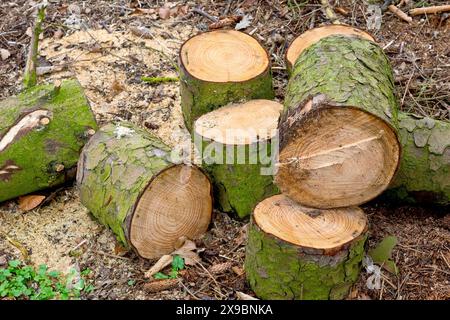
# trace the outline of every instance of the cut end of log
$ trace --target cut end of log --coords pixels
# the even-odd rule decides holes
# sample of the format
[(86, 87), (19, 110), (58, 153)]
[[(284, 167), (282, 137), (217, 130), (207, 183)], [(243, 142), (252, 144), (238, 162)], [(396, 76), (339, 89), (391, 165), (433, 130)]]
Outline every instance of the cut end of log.
[(332, 254), (353, 241), (365, 232), (368, 227), (368, 221), (363, 211), (357, 207), (351, 207), (327, 210), (314, 209), (302, 206), (284, 195), (280, 194), (266, 199), (259, 203), (255, 208), (253, 218), (256, 225), (264, 232), (272, 235), (284, 241), (305, 249), (319, 250), (325, 253)]
[(185, 70), (194, 77), (203, 81), (224, 83), (229, 82), (243, 82), (254, 78), (265, 72), (269, 66), (269, 59), (267, 53), (257, 40), (245, 33), (233, 30), (217, 30), (219, 31), (206, 32), (193, 37), (183, 44), (180, 51), (180, 60)]
[(163, 171), (152, 180), (141, 196), (136, 206), (130, 225), (130, 242), (141, 257), (150, 259), (157, 258), (174, 250), (177, 241), (180, 237), (185, 236), (192, 239), (198, 237), (206, 231), (211, 220), (212, 208), (211, 186), (209, 180), (201, 170), (193, 166), (183, 165), (177, 165)]
[(312, 29), (307, 31), (296, 38), (289, 47), (286, 53), (286, 61), (289, 69), (291, 69), (302, 52), (310, 46), (319, 41), (323, 38), (334, 35), (351, 36), (364, 38), (369, 40), (375, 42), (374, 38), (368, 33), (358, 29), (350, 26), (340, 25), (328, 25), (321, 27)]
[(258, 99), (243, 103), (231, 104), (208, 113), (199, 118), (195, 123), (195, 132), (203, 138), (224, 144), (231, 145), (245, 145), (270, 139), (276, 134), (279, 117), (283, 107), (280, 103), (274, 101), (262, 99)]
[[(310, 207), (323, 208), (333, 208), (357, 205), (367, 202), (383, 192), (388, 186), (396, 171), (399, 160), (400, 146), (395, 132), (389, 125), (379, 118), (364, 111), (351, 107), (336, 107), (325, 105), (311, 111), (301, 120), (301, 126), (297, 125), (300, 121), (296, 121), (296, 113), (290, 115), (283, 125), (292, 126), (289, 130), (280, 128), (281, 142), (281, 148), (278, 171), (275, 177), (275, 182), (283, 193), (302, 204)], [(297, 113), (306, 112), (309, 104)], [(282, 132), (287, 132), (284, 136)]]

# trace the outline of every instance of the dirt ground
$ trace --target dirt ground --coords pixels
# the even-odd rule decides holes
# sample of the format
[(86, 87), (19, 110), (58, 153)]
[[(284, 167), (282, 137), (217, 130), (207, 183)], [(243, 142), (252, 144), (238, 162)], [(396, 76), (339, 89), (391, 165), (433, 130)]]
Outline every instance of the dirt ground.
[[(277, 99), (282, 102), (287, 81), (284, 54), (290, 42), (307, 29), (329, 23), (318, 1), (247, 0), (189, 1), (170, 2), (151, 0), (93, 1), (66, 1), (50, 0), (40, 48), (39, 66), (53, 66), (53, 71), (40, 77), (42, 82), (75, 76), (83, 86), (100, 125), (117, 120), (128, 120), (152, 131), (173, 147), (189, 143), (189, 137), (182, 120), (177, 82), (152, 85), (141, 81), (142, 76), (176, 76), (175, 65), (180, 44), (200, 31), (206, 31), (212, 22), (209, 18), (191, 10), (197, 7), (211, 16), (250, 15), (253, 19), (245, 31), (258, 38), (270, 53)], [(150, 294), (143, 289), (146, 280), (143, 275), (155, 261), (144, 261), (131, 252), (124, 252), (108, 229), (97, 223), (80, 203), (76, 189), (71, 185), (44, 193), (49, 197), (45, 204), (29, 212), (21, 212), (15, 199), (0, 205), (0, 231), (26, 248), (33, 264), (47, 264), (50, 268), (63, 271), (91, 269), (90, 279), (95, 288), (93, 292), (81, 295), (83, 299), (235, 299), (238, 291), (253, 295), (246, 283), (243, 268), (247, 221), (240, 221), (217, 211), (208, 233), (196, 242), (202, 262), (198, 265), (189, 267), (177, 288)], [(395, 235), (399, 242), (392, 254), (400, 272), (397, 276), (382, 270), (381, 289), (369, 290), (365, 284), (369, 274), (363, 269), (360, 279), (351, 292), (349, 299), (450, 299), (450, 207), (420, 207), (388, 203), (378, 200), (363, 206), (369, 216), (371, 231), (368, 246), (373, 247), (386, 235)], [(390, 58), (394, 69), (398, 96), (402, 110), (450, 121), (450, 35), (448, 14), (415, 17), (410, 25), (388, 12), (384, 12), (380, 29), (371, 32)], [(37, 3), (27, 0), (0, 2), (0, 47), (11, 54), (0, 62), (0, 99), (19, 92), (29, 37), (27, 30), (33, 23), (32, 8)], [(340, 21), (367, 30), (369, 1), (330, 0)], [(21, 258), (21, 251), (0, 235), (0, 257)], [(224, 264), (224, 271), (215, 275), (207, 270), (219, 264)], [(428, 0), (427, 5), (449, 4), (447, 1)], [(145, 35), (135, 32), (136, 28), (145, 27), (151, 31)], [(411, 1), (403, 9), (417, 5), (418, 1)]]

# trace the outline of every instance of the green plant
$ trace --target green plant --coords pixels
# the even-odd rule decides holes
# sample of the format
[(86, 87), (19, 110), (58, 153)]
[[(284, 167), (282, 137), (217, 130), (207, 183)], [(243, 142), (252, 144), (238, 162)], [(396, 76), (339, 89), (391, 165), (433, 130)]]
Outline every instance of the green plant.
[(58, 299), (65, 300), (73, 298), (79, 298), (81, 291), (88, 293), (93, 291), (94, 287), (91, 285), (85, 286), (85, 280), (81, 277), (77, 277), (77, 273), (74, 269), (66, 276), (57, 271), (49, 271), (47, 265), (40, 265), (37, 269), (32, 266), (23, 264), (20, 260), (11, 260), (8, 264), (7, 268), (0, 268), (0, 298), (11, 298), (20, 299), (41, 300)]
[(170, 273), (167, 275), (163, 273), (159, 272), (152, 276), (156, 279), (176, 279), (180, 270), (184, 269), (185, 265), (184, 263), (184, 259), (178, 255), (174, 255), (172, 262), (172, 267)]

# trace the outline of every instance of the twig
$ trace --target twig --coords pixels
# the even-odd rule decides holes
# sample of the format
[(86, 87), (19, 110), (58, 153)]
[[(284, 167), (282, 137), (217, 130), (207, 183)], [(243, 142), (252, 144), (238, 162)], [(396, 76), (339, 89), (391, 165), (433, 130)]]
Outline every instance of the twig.
[(411, 9), (409, 12), (410, 15), (413, 16), (425, 14), (434, 14), (443, 12), (450, 11), (450, 5), (443, 5), (439, 6), (435, 6), (419, 8)]
[(400, 9), (398, 8), (394, 5), (389, 5), (388, 7), (389, 11), (396, 15), (399, 18), (409, 23), (412, 22), (412, 17), (409, 16), (404, 12)]
[(27, 58), (24, 74), (23, 84), (25, 89), (33, 87), (37, 84), (37, 76), (36, 72), (37, 64), (37, 58), (38, 48), (39, 36), (42, 31), (41, 27), (43, 22), (45, 18), (45, 13), (46, 5), (42, 5), (38, 7), (38, 9), (35, 24), (31, 39), (31, 42)]
[(213, 16), (198, 8), (193, 8), (191, 11), (199, 14), (205, 17), (214, 22), (217, 22), (219, 20), (218, 18)]

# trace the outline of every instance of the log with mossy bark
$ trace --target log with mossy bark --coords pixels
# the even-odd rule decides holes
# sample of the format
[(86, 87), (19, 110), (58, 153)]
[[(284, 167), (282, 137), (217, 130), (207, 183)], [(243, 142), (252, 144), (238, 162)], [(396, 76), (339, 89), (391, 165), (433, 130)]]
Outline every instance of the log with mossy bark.
[(202, 115), (232, 102), (254, 99), (274, 99), (274, 92), (268, 54), (256, 39), (242, 32), (231, 30), (220, 30), (203, 33), (193, 37), (183, 44), (179, 52), (181, 105), (186, 127), (191, 133), (195, 121)]
[(134, 249), (141, 257), (151, 259), (170, 253), (179, 245), (178, 240), (183, 237), (194, 238), (204, 233), (207, 229), (211, 219), (212, 209), (211, 185), (206, 175), (197, 166), (173, 163), (171, 159), (171, 150), (155, 136), (129, 123), (107, 124), (93, 136), (83, 149), (78, 166), (77, 181), (81, 201), (101, 223), (111, 228), (121, 243)]
[(315, 300), (342, 299), (346, 297), (351, 287), (358, 278), (364, 253), (364, 246), (367, 236), (368, 223), (365, 214), (357, 207), (325, 210), (308, 208), (300, 205), (284, 195), (275, 195), (259, 203), (254, 210), (249, 228), (248, 241), (246, 249), (245, 266), (246, 276), (252, 289), (259, 298), (266, 299), (301, 300)]
[(68, 80), (54, 85), (48, 84), (35, 86), (22, 92), (17, 96), (0, 101), (0, 202), (25, 194), (60, 185), (74, 178), (78, 159), (82, 147), (95, 132), (97, 126), (94, 116), (81, 86), (76, 80)]
[(404, 200), (408, 202), (427, 203), (432, 203), (446, 205), (450, 205), (450, 122), (437, 120), (427, 117), (419, 117), (401, 112), (399, 114), (399, 130), (402, 147), (402, 155), (399, 169), (389, 189), (385, 194), (390, 198)]
[(250, 215), (255, 205), (263, 199), (279, 192), (273, 181), (273, 171), (277, 149), (278, 145), (276, 128), (282, 105), (274, 101), (259, 99), (242, 103), (230, 104), (202, 116), (195, 122), (194, 133), (194, 143), (202, 159), (202, 166), (210, 176), (214, 186), (215, 202), (222, 211), (236, 214), (241, 218)]
[(288, 86), (283, 112), (279, 122), (280, 146), (279, 167), (274, 179), (281, 191), (300, 203), (309, 207), (326, 208), (342, 207), (361, 204), (372, 199), (384, 191), (392, 180), (398, 166), (400, 151), (400, 146), (397, 135), (397, 102), (394, 92), (393, 75), (388, 59), (380, 48), (373, 42), (364, 38), (339, 35), (332, 35), (321, 39), (305, 49), (296, 60)]

